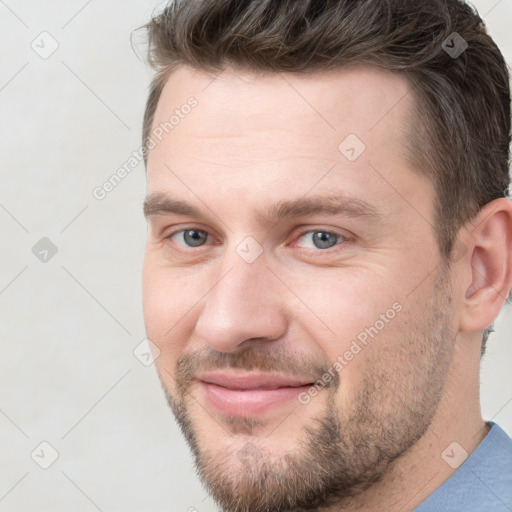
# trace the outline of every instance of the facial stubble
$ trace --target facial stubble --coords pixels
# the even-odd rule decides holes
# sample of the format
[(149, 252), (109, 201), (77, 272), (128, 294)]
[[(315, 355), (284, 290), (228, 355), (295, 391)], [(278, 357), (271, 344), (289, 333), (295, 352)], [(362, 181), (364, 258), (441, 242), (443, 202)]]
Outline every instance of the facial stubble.
[[(439, 275), (434, 287), (434, 295), (425, 299), (423, 314), (406, 322), (408, 333), (402, 333), (399, 353), (382, 363), (386, 347), (366, 347), (365, 371), (349, 403), (350, 407), (337, 405), (336, 399), (343, 390), (343, 374), (339, 375), (314, 400), (325, 400), (325, 406), (320, 413), (308, 419), (293, 451), (278, 457), (266, 449), (264, 438), (260, 439), (255, 433), (261, 422), (253, 417), (214, 418), (191, 393), (192, 377), (205, 360), (201, 354), (185, 354), (178, 362), (174, 376), (175, 386), (174, 397), (164, 382), (162, 371), (159, 372), (168, 401), (193, 454), (198, 475), (210, 494), (225, 512), (293, 512), (322, 510), (334, 506), (341, 507), (381, 480), (392, 464), (412, 447), (426, 432), (437, 410), (450, 364), (455, 334), (450, 328), (451, 314), (451, 296), (445, 268)], [(283, 359), (303, 372), (305, 365), (272, 351), (254, 351), (250, 349), (237, 353), (210, 353), (208, 359), (211, 368), (227, 367), (276, 371), (283, 368)], [(216, 447), (202, 445), (199, 433), (199, 415), (204, 416), (202, 429), (207, 421), (223, 422), (226, 437), (232, 436), (233, 443), (219, 441)], [(322, 375), (328, 367), (309, 362), (307, 368), (312, 375)], [(373, 344), (386, 343), (384, 337), (373, 340)]]

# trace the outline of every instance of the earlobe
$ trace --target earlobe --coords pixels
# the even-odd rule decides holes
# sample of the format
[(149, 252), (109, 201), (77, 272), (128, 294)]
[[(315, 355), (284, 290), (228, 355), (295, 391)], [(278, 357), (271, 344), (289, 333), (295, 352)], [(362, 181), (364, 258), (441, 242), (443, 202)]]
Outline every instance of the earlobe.
[(494, 201), (484, 206), (468, 229), (469, 233), (464, 239), (469, 249), (465, 259), (465, 264), (470, 266), (471, 283), (466, 287), (462, 312), (460, 329), (465, 332), (475, 332), (484, 329), (494, 322), (500, 311), (512, 287), (512, 203), (509, 199), (503, 198)]

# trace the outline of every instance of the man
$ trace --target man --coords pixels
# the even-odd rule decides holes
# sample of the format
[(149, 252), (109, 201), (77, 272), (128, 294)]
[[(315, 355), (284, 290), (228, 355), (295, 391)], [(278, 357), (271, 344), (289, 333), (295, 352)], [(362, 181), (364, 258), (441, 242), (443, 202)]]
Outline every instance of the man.
[(173, 412), (193, 452), (200, 477), (218, 505), (228, 512), (301, 511), (399, 511), (512, 510), (512, 440), (495, 424), (483, 421), (479, 403), (479, 363), (491, 327), (512, 287), (512, 203), (507, 196), (510, 119), (510, 94), (506, 63), (475, 12), (459, 0), (321, 0), (296, 2), (289, 0), (190, 0), (172, 2), (148, 26), (151, 62), (156, 70), (144, 121), (148, 188), (145, 211), (149, 226), (144, 271), (144, 311), (148, 336), (154, 345), (158, 372)]

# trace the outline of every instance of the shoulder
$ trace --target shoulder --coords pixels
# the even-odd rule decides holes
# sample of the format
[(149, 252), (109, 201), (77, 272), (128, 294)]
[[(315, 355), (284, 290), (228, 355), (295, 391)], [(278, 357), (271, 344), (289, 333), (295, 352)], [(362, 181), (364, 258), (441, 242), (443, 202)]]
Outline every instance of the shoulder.
[(456, 472), (416, 509), (415, 512), (454, 512), (462, 510), (467, 512), (485, 510), (489, 510), (493, 512), (510, 512), (512, 508), (512, 438), (495, 423), (490, 422), (491, 427), (487, 435)]

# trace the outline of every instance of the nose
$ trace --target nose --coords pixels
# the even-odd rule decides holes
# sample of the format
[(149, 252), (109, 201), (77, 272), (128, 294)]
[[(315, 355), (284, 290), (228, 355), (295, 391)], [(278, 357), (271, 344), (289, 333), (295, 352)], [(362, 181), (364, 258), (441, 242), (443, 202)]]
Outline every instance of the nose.
[(281, 284), (275, 277), (268, 267), (263, 256), (251, 263), (245, 262), (235, 254), (228, 264), (223, 265), (223, 271), (209, 293), (196, 325), (196, 335), (215, 350), (222, 352), (235, 352), (249, 343), (253, 343), (274, 340), (283, 336), (288, 326), (284, 302), (285, 296)]

